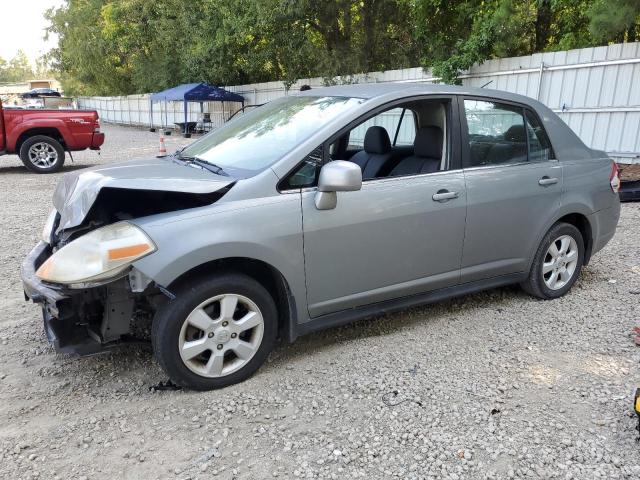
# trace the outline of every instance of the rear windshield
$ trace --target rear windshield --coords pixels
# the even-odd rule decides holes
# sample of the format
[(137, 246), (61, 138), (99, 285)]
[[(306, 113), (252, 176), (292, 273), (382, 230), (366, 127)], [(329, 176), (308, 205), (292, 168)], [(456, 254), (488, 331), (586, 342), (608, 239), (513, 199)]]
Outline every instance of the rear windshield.
[(328, 122), (365, 101), (357, 98), (335, 97), (292, 96), (279, 99), (239, 116), (185, 148), (179, 155), (186, 157), (195, 157), (215, 164), (234, 177), (245, 178), (253, 175), (269, 167)]

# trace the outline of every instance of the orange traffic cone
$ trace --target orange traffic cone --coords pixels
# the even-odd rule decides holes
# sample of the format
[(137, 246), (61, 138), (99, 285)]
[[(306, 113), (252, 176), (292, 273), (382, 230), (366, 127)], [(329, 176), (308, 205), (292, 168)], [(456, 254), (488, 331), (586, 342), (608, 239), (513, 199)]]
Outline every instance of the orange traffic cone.
[(167, 152), (164, 140), (164, 136), (161, 135), (160, 138), (159, 155), (157, 156), (166, 156)]

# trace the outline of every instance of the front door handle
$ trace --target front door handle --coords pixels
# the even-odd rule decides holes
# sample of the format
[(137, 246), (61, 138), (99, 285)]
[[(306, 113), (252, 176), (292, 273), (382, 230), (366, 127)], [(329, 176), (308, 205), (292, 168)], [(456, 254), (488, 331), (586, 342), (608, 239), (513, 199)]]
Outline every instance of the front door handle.
[(440, 190), (432, 196), (433, 201), (442, 202), (448, 201), (448, 200), (457, 198), (458, 197), (458, 193), (456, 192), (452, 192), (445, 189), (441, 190)]
[(543, 176), (538, 182), (539, 185), (543, 186), (552, 185), (558, 183), (558, 178), (551, 178), (547, 176)]

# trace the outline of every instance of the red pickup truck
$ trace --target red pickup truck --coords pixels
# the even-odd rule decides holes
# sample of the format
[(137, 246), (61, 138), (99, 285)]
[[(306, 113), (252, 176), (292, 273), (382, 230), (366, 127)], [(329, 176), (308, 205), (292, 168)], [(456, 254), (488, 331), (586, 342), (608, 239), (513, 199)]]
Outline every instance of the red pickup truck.
[(70, 152), (87, 149), (98, 150), (104, 141), (104, 134), (100, 132), (100, 127), (97, 112), (88, 110), (52, 110), (3, 108), (0, 101), (0, 154), (18, 154), (26, 167), (31, 171), (39, 173), (49, 173), (58, 171), (62, 168), (65, 158), (65, 150)]

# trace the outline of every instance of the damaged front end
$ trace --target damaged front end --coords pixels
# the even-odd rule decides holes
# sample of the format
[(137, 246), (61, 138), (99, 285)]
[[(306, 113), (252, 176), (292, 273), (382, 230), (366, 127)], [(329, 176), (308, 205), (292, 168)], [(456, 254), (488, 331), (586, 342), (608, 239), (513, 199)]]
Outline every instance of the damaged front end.
[(148, 279), (144, 279), (135, 269), (130, 269), (128, 274), (102, 285), (87, 286), (86, 288), (71, 288), (61, 285), (49, 284), (36, 277), (36, 271), (51, 254), (51, 247), (41, 241), (25, 259), (22, 266), (22, 276), (25, 298), (41, 305), (43, 314), (44, 330), (48, 340), (58, 352), (88, 355), (97, 353), (107, 348), (128, 342), (146, 341), (153, 315), (159, 304), (167, 300), (160, 289)]
[[(147, 340), (153, 315), (160, 304), (169, 300), (172, 294), (132, 266), (135, 260), (156, 251), (153, 241), (138, 227), (126, 220), (175, 211), (207, 206), (219, 200), (234, 184), (231, 179), (179, 165), (172, 162), (155, 159), (92, 169), (64, 176), (56, 191), (53, 202), (56, 209), (47, 222), (42, 240), (24, 260), (21, 271), (25, 297), (42, 306), (45, 332), (49, 341), (61, 352), (89, 355), (122, 343)], [(140, 174), (147, 172), (147, 178)]]

